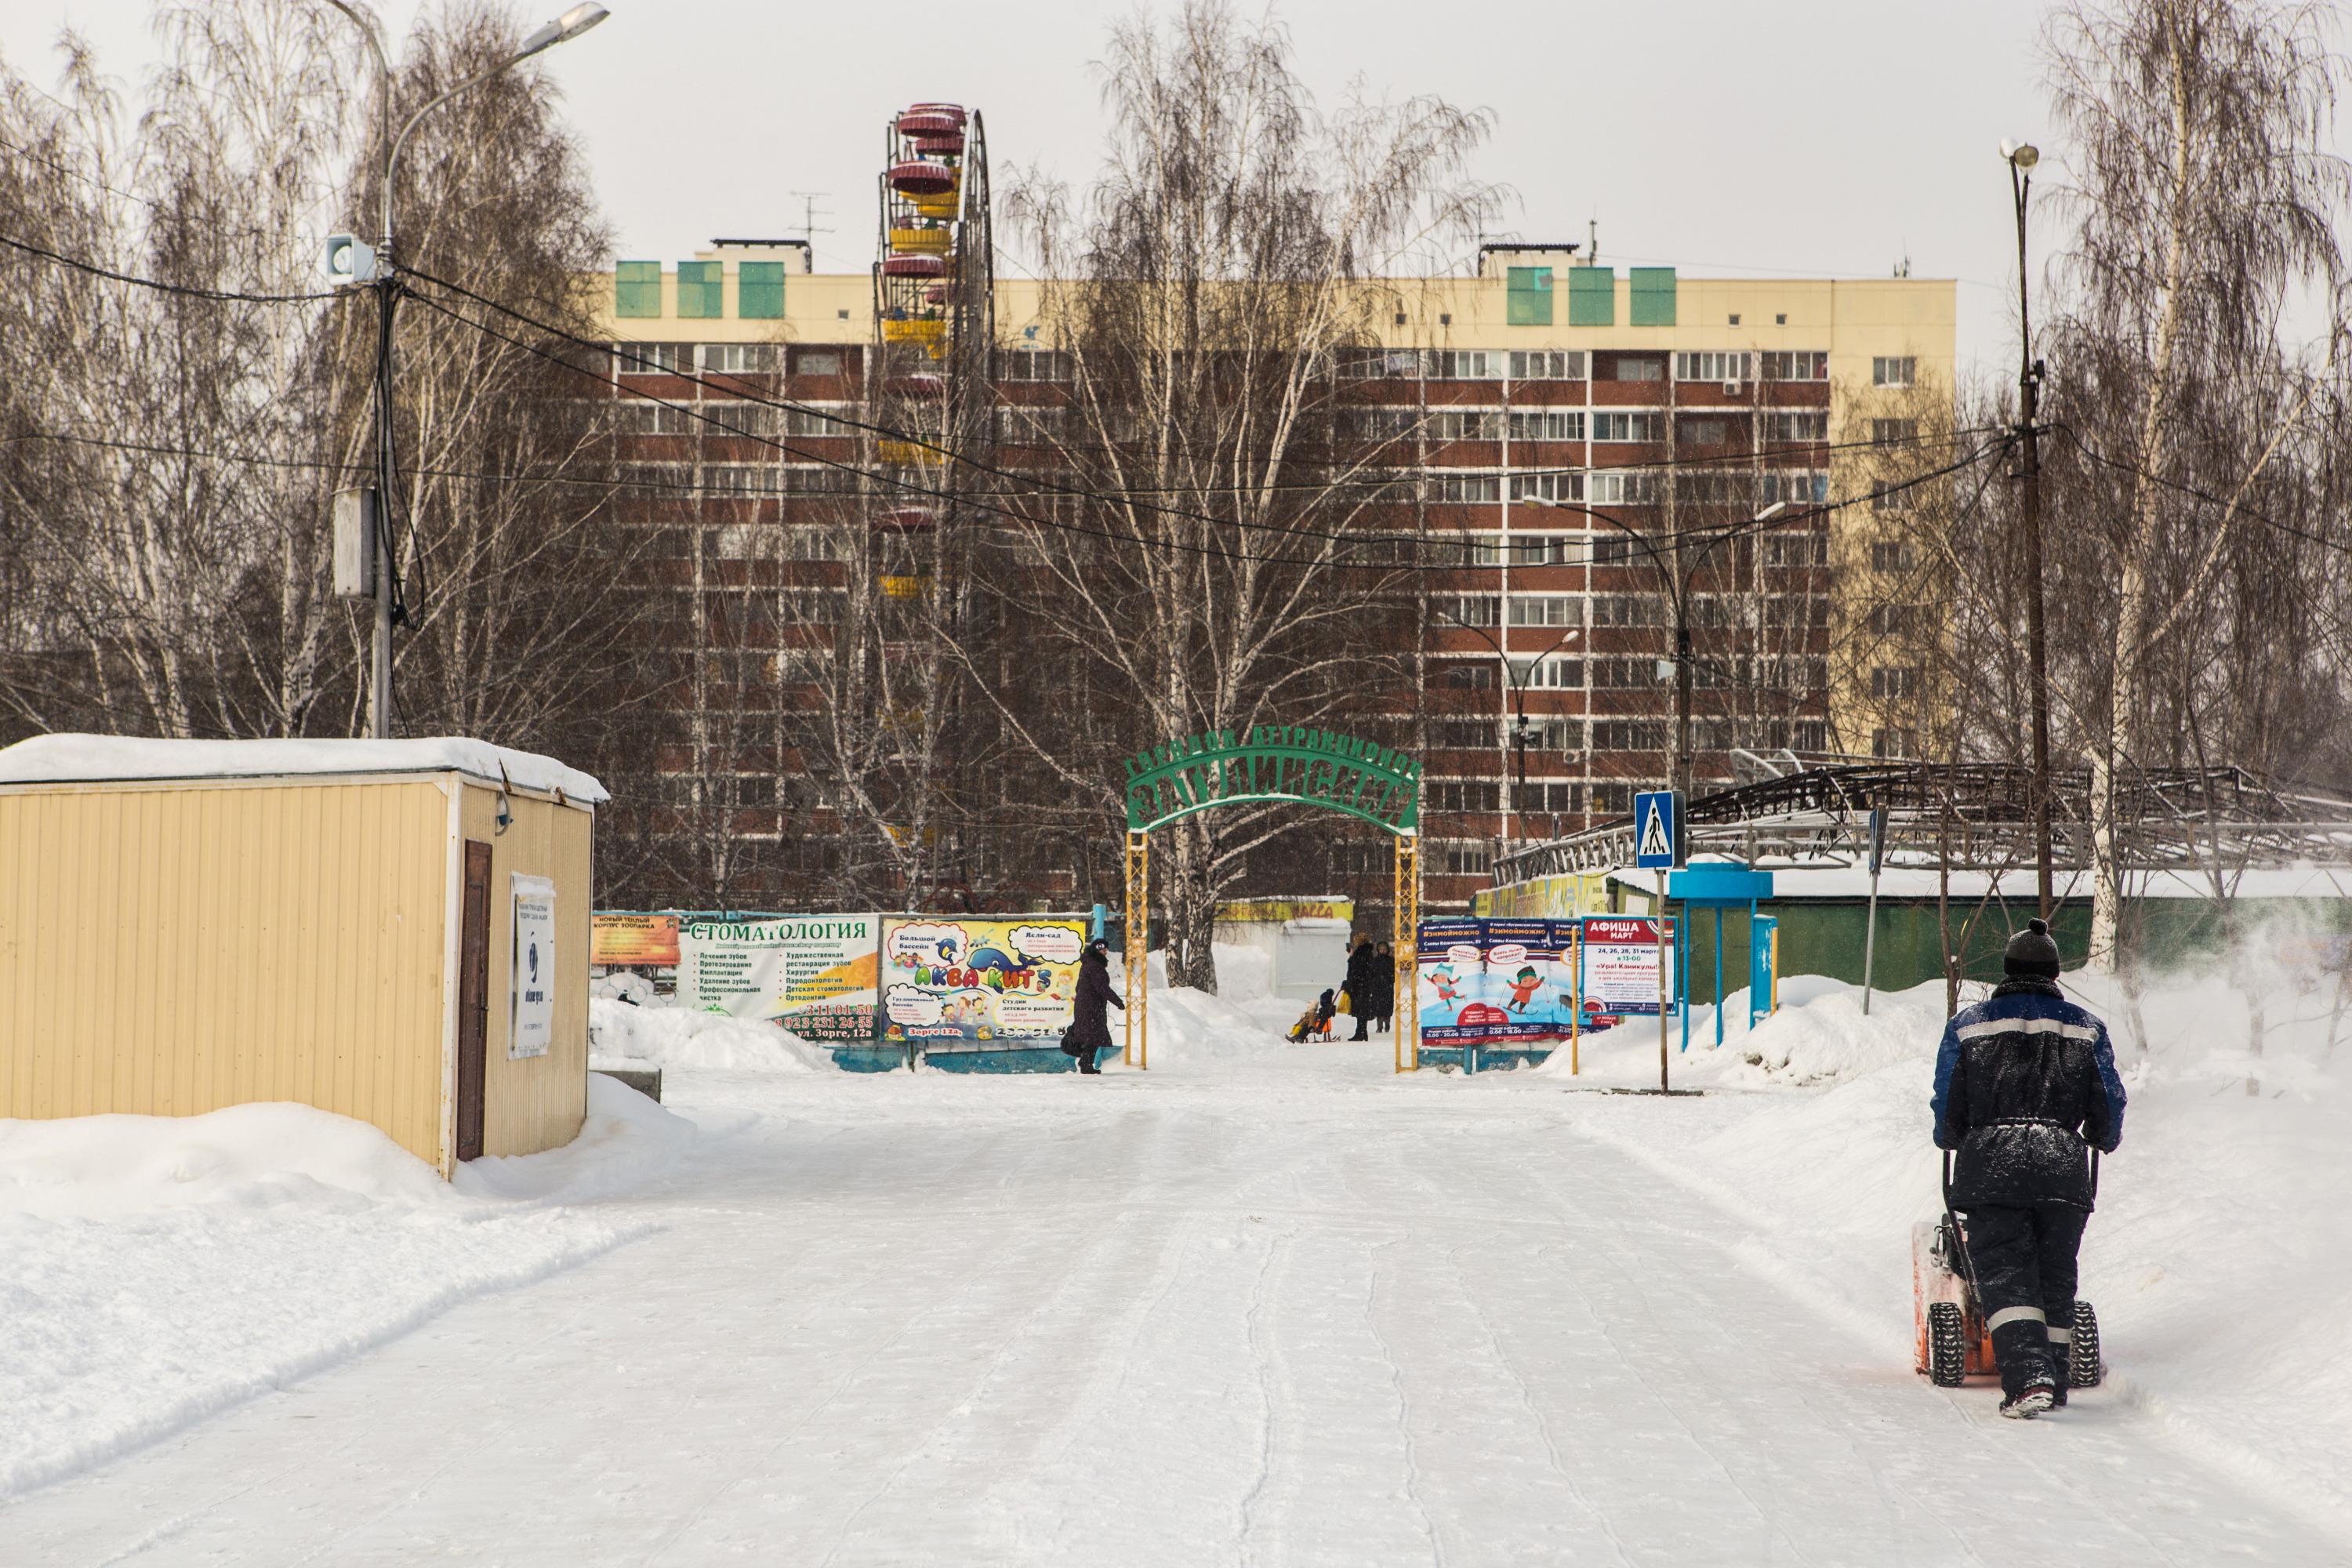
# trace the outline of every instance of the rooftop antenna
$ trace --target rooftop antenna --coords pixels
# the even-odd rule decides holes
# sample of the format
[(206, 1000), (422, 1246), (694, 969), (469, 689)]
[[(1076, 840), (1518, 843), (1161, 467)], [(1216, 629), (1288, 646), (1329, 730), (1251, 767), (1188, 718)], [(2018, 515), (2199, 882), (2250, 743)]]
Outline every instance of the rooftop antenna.
[(1591, 265), (1597, 260), (1598, 253), (1597, 230), (1597, 214), (1588, 217), (1588, 240), (1585, 254), (1586, 264)]
[[(789, 193), (793, 197), (802, 200), (803, 206), (803, 236), (813, 255), (814, 237), (819, 234), (830, 234), (835, 232), (832, 228), (816, 226), (814, 220), (818, 215), (815, 205), (816, 200), (830, 195), (827, 192), (793, 191)], [(823, 216), (831, 216), (829, 211)]]

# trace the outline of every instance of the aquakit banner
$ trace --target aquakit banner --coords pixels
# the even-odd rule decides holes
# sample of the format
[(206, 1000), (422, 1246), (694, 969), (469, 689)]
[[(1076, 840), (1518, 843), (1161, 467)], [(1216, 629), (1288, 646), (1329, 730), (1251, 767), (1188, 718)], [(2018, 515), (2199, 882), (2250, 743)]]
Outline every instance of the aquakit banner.
[(1078, 965), (1087, 942), (1087, 925), (1084, 919), (909, 917), (884, 920), (881, 950), (881, 1037), (892, 1043), (916, 1043), (929, 1050), (984, 1049), (1056, 1043), (1072, 1022)]
[(871, 1038), (877, 1026), (879, 915), (826, 915), (745, 921), (690, 921), (679, 935), (678, 996), (687, 1006), (773, 1023), (810, 1039), (863, 1040)]
[(674, 967), (680, 963), (681, 916), (670, 913), (594, 912), (592, 916), (591, 965), (603, 966)]
[(1421, 921), (1416, 936), (1416, 999), (1421, 1037), (1427, 1044), (1455, 1044), (1489, 1039), (1505, 1020), (1500, 1011), (1486, 1000), (1485, 951), (1482, 921), (1473, 919), (1444, 919)]
[(1482, 1039), (1487, 1043), (1527, 1043), (1552, 1039), (1560, 1032), (1569, 1008), (1559, 1000), (1566, 976), (1556, 942), (1556, 922), (1548, 920), (1497, 919), (1480, 921), (1485, 973), (1481, 996), (1497, 1016)]

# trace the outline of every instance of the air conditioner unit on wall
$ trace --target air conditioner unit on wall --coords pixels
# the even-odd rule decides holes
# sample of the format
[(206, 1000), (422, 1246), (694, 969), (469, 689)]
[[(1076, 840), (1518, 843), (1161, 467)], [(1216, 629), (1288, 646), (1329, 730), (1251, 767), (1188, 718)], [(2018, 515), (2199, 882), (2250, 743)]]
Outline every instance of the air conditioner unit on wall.
[(1744, 383), (1739, 381), (1727, 381), (1721, 384), (1723, 394), (1727, 396), (1738, 396), (1744, 392)]

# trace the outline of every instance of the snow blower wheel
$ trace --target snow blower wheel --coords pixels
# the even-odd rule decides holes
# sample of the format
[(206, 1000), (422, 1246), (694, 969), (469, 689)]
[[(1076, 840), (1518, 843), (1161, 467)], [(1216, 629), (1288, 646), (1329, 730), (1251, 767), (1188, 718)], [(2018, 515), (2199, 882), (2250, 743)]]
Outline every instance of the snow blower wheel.
[(2069, 1346), (2069, 1384), (2074, 1388), (2096, 1387), (2103, 1382), (2105, 1371), (2097, 1317), (2090, 1303), (2079, 1300), (2075, 1303)]
[(1959, 1387), (1965, 1381), (1968, 1361), (1964, 1316), (1959, 1304), (1949, 1301), (1934, 1301), (1927, 1306), (1927, 1375), (1935, 1386)]

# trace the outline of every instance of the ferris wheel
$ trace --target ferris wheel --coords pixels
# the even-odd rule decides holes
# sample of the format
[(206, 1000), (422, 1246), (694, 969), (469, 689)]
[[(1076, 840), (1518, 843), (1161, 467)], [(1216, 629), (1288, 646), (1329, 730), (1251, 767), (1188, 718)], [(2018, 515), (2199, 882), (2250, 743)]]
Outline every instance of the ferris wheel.
[[(927, 489), (955, 491), (961, 480), (953, 459), (976, 457), (988, 439), (992, 402), (990, 357), (994, 336), (992, 239), (988, 168), (982, 116), (959, 105), (922, 101), (898, 112), (887, 124), (880, 190), (881, 258), (875, 268), (877, 424), (892, 434), (877, 443), (882, 464), (924, 476)], [(929, 531), (950, 521), (951, 500), (926, 496), (918, 502), (892, 502), (878, 517), (882, 529), (901, 532)]]

